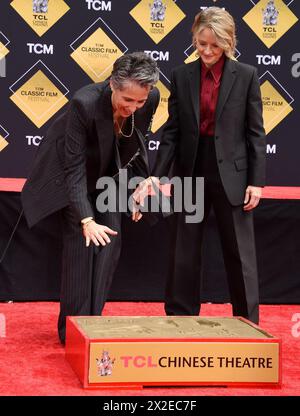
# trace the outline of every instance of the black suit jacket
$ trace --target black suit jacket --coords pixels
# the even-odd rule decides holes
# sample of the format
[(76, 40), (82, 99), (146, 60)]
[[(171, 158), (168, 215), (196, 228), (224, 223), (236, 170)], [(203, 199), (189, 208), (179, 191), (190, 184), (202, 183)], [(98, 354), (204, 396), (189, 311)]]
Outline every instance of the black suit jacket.
[[(265, 186), (265, 174), (266, 146), (262, 115), (262, 105), (259, 81), (254, 67), (226, 58), (220, 88), (216, 112), (214, 141), (221, 180), (228, 198), (232, 205), (239, 205), (243, 203), (246, 185)], [(178, 67), (172, 72), (171, 85), (171, 94), (169, 100), (169, 118), (164, 129), (155, 165), (152, 174), (159, 177), (168, 175), (173, 162), (173, 174), (181, 177), (193, 175), (199, 137), (201, 115), (199, 107), (201, 67), (200, 59), (192, 63)]]
[[(114, 136), (111, 97), (111, 90), (108, 81), (86, 86), (77, 91), (69, 104), (68, 111), (58, 117), (48, 130), (39, 148), (31, 171), (22, 191), (22, 200), (25, 216), (30, 227), (47, 216), (69, 205), (73, 208), (79, 222), (84, 217), (94, 216), (94, 208), (89, 197), (95, 190), (97, 179), (102, 176), (106, 176), (116, 173), (114, 169), (119, 167), (116, 158), (116, 140)], [(154, 87), (143, 107), (135, 112), (135, 125), (144, 136), (147, 132), (150, 122), (159, 102), (159, 91)], [(147, 149), (138, 137), (141, 147), (141, 154), (147, 164)]]

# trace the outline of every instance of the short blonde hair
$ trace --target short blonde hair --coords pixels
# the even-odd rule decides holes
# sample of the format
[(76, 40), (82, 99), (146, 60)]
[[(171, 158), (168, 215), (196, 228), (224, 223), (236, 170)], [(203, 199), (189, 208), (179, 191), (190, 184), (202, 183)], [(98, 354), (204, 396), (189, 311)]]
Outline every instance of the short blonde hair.
[(224, 50), (225, 55), (229, 58), (234, 59), (235, 48), (237, 40), (236, 39), (236, 30), (235, 23), (233, 18), (228, 12), (221, 8), (217, 7), (209, 7), (196, 15), (194, 21), (192, 28), (193, 40), (195, 45), (195, 36), (199, 33), (206, 28), (208, 28), (212, 30), (216, 37), (218, 46)]

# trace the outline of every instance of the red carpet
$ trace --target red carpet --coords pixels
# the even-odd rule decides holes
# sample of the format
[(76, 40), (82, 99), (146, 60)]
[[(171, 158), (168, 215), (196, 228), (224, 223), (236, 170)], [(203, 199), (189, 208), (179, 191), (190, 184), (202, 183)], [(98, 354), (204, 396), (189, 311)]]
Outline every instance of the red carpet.
[[(260, 306), (261, 318), (260, 326), (273, 335), (282, 338), (283, 345), (283, 383), (281, 388), (226, 388), (204, 387), (162, 388), (146, 388), (142, 390), (101, 390), (93, 391), (83, 390), (76, 376), (64, 357), (64, 349), (57, 340), (56, 323), (59, 307), (58, 303), (34, 302), (28, 303), (0, 303), (0, 322), (2, 322), (0, 333), (0, 395), (5, 396), (110, 396), (154, 396), (158, 395), (181, 396), (300, 396), (300, 337), (292, 336), (292, 329), (296, 322), (292, 322), (293, 315), (297, 312), (300, 323), (300, 306), (268, 306), (264, 305)], [(107, 303), (104, 315), (164, 315), (162, 303)], [(231, 316), (231, 305), (218, 305), (204, 304), (202, 310), (202, 316)], [(300, 325), (294, 327), (295, 335), (300, 335)], [(2, 325), (5, 319), (6, 328)]]
[[(267, 186), (263, 189), (262, 198), (273, 199), (300, 199), (300, 187), (291, 187), (271, 186)], [(23, 187), (26, 180), (25, 178), (0, 178), (0, 191), (21, 192)]]

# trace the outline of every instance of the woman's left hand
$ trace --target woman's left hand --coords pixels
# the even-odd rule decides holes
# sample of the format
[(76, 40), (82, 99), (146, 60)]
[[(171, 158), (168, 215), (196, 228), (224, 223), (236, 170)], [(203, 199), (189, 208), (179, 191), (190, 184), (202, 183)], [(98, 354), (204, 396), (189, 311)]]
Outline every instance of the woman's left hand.
[(109, 235), (114, 236), (118, 234), (118, 232), (113, 230), (107, 226), (96, 223), (93, 219), (87, 223), (87, 224), (83, 226), (83, 234), (85, 238), (86, 242), (86, 247), (90, 247), (89, 246), (91, 242), (98, 246), (100, 245), (105, 246), (111, 242)]
[(245, 194), (244, 203), (244, 208), (243, 206), (244, 211), (249, 211), (255, 208), (259, 203), (262, 193), (262, 188), (260, 187), (253, 186), (249, 185), (246, 190)]
[(142, 218), (142, 214), (140, 210), (140, 206), (143, 205), (145, 198), (149, 196), (149, 194), (150, 196), (152, 189), (155, 194), (155, 190), (154, 187), (155, 185), (158, 189), (160, 184), (159, 178), (151, 176), (139, 183), (138, 187), (136, 189), (133, 194), (133, 202), (134, 202), (132, 210), (132, 221), (137, 222)]

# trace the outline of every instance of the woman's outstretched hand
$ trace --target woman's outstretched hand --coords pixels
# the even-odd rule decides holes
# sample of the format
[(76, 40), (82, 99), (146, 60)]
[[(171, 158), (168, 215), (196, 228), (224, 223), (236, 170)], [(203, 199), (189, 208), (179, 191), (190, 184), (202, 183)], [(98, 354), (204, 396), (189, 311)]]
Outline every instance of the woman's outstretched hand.
[(151, 176), (139, 183), (138, 187), (136, 189), (133, 194), (132, 220), (135, 222), (137, 222), (142, 218), (142, 214), (140, 210), (140, 206), (143, 206), (144, 200), (147, 197), (153, 192), (155, 193), (155, 187), (159, 188), (160, 183), (159, 178)]
[(109, 235), (115, 236), (119, 233), (115, 231), (106, 226), (97, 223), (93, 220), (92, 220), (87, 223), (87, 224), (83, 226), (83, 234), (85, 238), (86, 242), (86, 247), (90, 247), (89, 246), (91, 242), (98, 246), (100, 245), (105, 246), (111, 242)]

